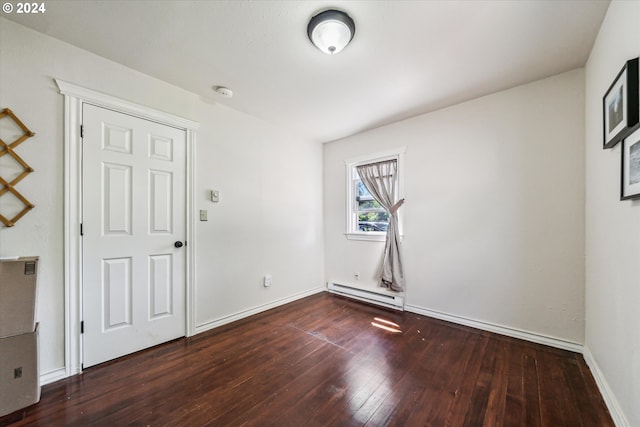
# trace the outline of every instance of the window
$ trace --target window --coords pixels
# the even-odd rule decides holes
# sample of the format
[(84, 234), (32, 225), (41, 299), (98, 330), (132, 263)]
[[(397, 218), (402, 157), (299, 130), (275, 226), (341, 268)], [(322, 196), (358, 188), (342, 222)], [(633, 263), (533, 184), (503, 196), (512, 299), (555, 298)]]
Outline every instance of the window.
[(404, 148), (403, 149), (372, 155), (350, 160), (346, 162), (347, 210), (346, 215), (346, 230), (345, 234), (348, 239), (384, 241), (388, 225), (390, 214), (373, 198), (360, 178), (357, 171), (357, 166), (393, 159), (397, 160), (398, 185), (395, 191), (398, 199), (403, 197), (402, 173)]

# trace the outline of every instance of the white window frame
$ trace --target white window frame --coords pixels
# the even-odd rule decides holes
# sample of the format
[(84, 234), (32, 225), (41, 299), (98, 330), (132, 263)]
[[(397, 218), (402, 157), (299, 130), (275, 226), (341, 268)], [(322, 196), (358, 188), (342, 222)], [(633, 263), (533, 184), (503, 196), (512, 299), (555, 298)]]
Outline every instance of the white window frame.
[[(345, 237), (350, 240), (376, 241), (383, 242), (386, 240), (386, 232), (364, 231), (357, 230), (357, 221), (355, 221), (356, 210), (355, 207), (355, 188), (353, 184), (353, 179), (355, 168), (361, 165), (395, 159), (397, 162), (398, 186), (398, 199), (404, 198), (404, 155), (406, 151), (406, 147), (401, 147), (396, 149), (362, 156), (350, 159), (345, 161), (345, 172), (346, 196), (345, 211), (346, 215), (345, 222)], [(401, 239), (404, 238), (403, 230), (402, 209), (398, 210), (398, 222)]]

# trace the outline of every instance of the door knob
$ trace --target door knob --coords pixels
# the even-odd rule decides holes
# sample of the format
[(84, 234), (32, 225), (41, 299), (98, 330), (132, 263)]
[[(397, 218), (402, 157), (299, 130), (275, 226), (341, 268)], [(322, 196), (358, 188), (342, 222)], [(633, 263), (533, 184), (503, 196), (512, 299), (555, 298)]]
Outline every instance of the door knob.
[(177, 248), (181, 248), (183, 245), (184, 244), (180, 241), (176, 241), (174, 244), (175, 247)]

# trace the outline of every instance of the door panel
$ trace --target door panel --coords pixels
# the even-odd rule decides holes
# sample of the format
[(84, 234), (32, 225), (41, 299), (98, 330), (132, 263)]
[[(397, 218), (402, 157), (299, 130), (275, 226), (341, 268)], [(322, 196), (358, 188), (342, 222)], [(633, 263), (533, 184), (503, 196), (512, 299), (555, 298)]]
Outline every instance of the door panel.
[(102, 259), (102, 279), (104, 294), (102, 299), (103, 325), (104, 331), (131, 325), (132, 314), (131, 299), (132, 294), (131, 283), (131, 257), (116, 259)]
[(105, 163), (103, 163), (102, 168), (103, 172), (101, 192), (104, 198), (102, 204), (104, 211), (103, 213), (104, 235), (117, 234), (131, 234), (132, 202), (131, 204), (132, 190), (132, 175), (131, 166)]
[(163, 234), (172, 233), (172, 227), (173, 223), (172, 219), (173, 191), (173, 174), (162, 171), (150, 170), (149, 174), (150, 192), (149, 190), (150, 202), (149, 234)]
[(173, 281), (172, 268), (173, 262), (171, 253), (166, 255), (157, 255), (149, 257), (150, 291), (149, 303), (151, 308), (150, 313), (151, 317), (159, 317), (171, 314), (173, 310), (172, 298), (174, 285)]
[(86, 104), (83, 108), (83, 291), (83, 365), (87, 367), (180, 337), (185, 335), (185, 250), (174, 246), (174, 241), (183, 241), (186, 234), (185, 215), (186, 133), (182, 130), (113, 111)]

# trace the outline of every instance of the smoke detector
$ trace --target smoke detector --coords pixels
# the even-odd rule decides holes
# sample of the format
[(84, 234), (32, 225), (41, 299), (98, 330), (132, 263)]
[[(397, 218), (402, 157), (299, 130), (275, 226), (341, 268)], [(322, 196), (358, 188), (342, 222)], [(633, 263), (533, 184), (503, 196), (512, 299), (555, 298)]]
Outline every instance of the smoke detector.
[(223, 97), (228, 98), (232, 98), (233, 96), (233, 91), (230, 89), (226, 87), (222, 86), (215, 86), (214, 89), (216, 93)]

